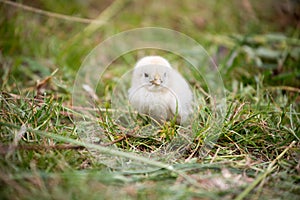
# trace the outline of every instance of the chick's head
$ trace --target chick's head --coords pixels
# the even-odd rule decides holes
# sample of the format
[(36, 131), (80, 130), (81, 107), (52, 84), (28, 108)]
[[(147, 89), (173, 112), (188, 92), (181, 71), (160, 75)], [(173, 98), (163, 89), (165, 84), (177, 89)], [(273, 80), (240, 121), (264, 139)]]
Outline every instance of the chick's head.
[(157, 91), (162, 90), (166, 87), (167, 87), (171, 74), (171, 70), (172, 70), (171, 66), (168, 61), (161, 57), (157, 56), (150, 56), (142, 59), (136, 64), (134, 71), (133, 78), (134, 82), (131, 84), (138, 86), (143, 86), (149, 90), (153, 91)]

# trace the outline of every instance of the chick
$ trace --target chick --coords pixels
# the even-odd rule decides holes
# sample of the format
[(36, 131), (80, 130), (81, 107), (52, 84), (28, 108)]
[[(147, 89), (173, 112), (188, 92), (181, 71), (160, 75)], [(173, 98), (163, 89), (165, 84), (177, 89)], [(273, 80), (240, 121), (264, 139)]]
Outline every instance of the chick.
[(189, 116), (192, 112), (193, 95), (186, 80), (175, 70), (171, 66), (167, 60), (159, 56), (146, 56), (138, 61), (134, 68), (131, 83), (131, 87), (128, 92), (129, 94), (129, 101), (133, 108), (137, 110), (140, 114), (149, 116), (157, 122), (160, 123), (175, 119), (177, 124), (183, 124), (188, 120)]

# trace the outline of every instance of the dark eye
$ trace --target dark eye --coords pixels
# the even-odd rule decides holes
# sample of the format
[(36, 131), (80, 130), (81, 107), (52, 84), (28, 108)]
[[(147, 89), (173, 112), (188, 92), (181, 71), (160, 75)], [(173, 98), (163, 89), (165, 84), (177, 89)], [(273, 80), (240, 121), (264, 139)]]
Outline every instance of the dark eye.
[(144, 73), (145, 78), (146, 77), (148, 77), (150, 76), (146, 73)]
[(166, 71), (164, 74), (164, 77), (168, 76), (167, 75)]

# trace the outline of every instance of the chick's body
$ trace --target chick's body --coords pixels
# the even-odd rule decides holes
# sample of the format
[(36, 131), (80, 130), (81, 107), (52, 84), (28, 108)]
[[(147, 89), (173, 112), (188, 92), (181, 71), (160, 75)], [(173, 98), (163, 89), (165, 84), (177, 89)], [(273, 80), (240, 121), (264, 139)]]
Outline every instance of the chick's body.
[(129, 90), (129, 100), (131, 104), (140, 114), (144, 114), (149, 116), (158, 122), (161, 122), (173, 119), (176, 115), (176, 121), (179, 125), (185, 122), (192, 111), (192, 103), (193, 95), (185, 79), (176, 71), (172, 68), (168, 61), (161, 57), (157, 56), (148, 56), (141, 59), (136, 65), (133, 72), (131, 87)]

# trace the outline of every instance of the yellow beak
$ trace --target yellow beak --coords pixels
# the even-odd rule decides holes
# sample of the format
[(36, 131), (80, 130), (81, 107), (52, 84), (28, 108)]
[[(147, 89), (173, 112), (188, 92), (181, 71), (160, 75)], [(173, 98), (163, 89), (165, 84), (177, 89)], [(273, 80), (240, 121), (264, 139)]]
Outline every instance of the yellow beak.
[(159, 86), (161, 83), (161, 79), (159, 78), (161, 78), (159, 74), (157, 74), (154, 76), (154, 80), (151, 81), (151, 83), (157, 86)]

